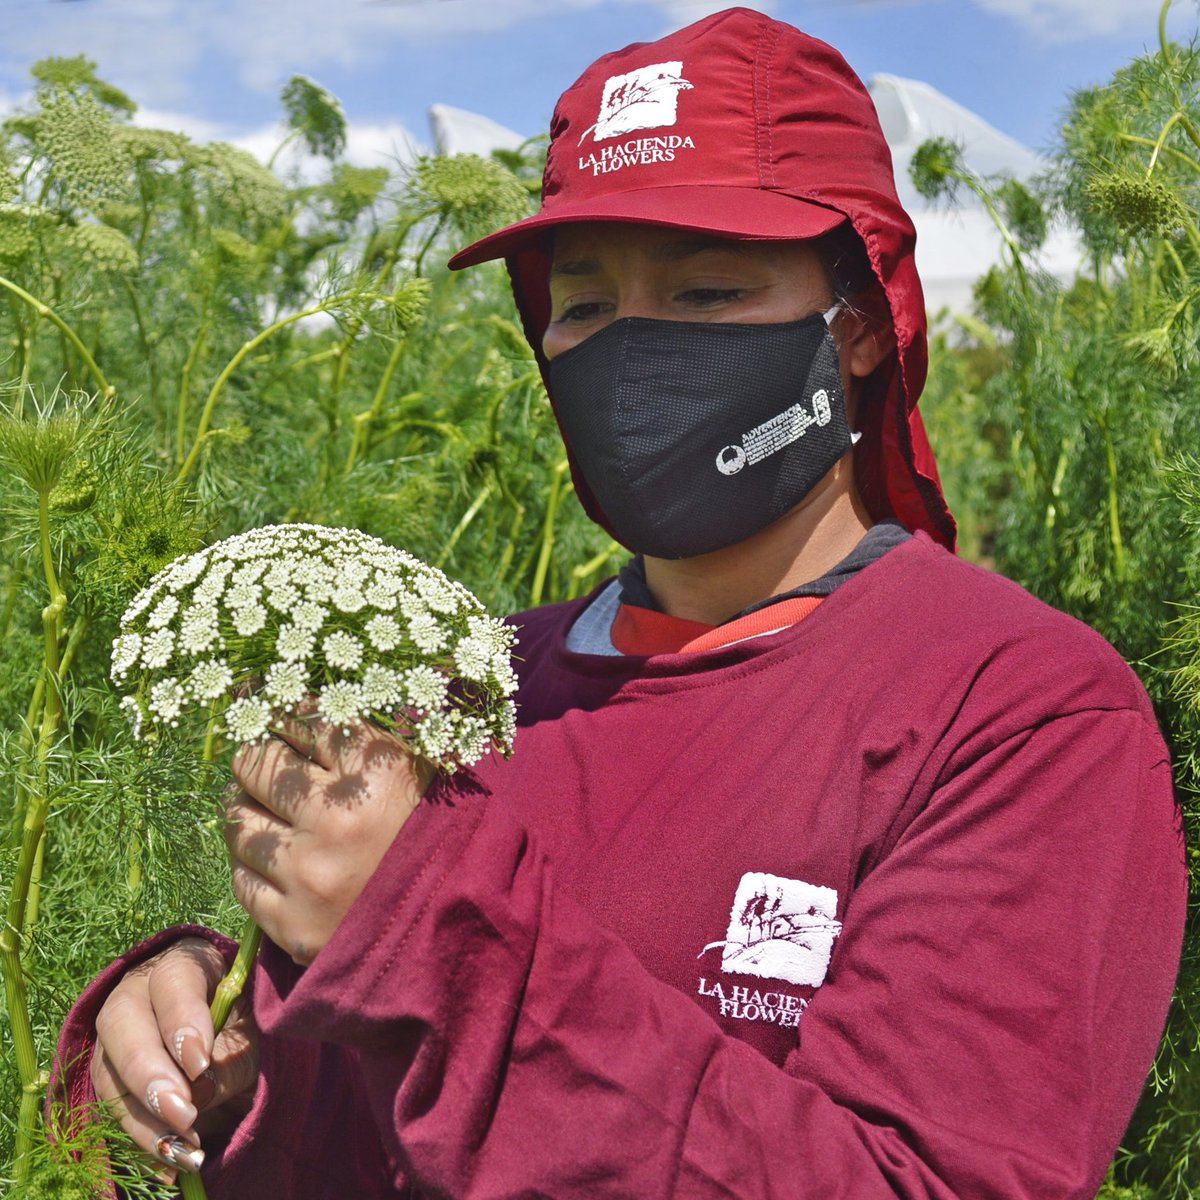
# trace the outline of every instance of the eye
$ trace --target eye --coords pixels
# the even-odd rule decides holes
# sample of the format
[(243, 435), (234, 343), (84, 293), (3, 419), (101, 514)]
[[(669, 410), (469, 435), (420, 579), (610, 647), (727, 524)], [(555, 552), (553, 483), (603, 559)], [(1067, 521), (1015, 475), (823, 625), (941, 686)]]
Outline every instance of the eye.
[(584, 323), (597, 319), (612, 307), (610, 303), (602, 301), (583, 301), (575, 303), (568, 304), (553, 323), (560, 324)]
[(687, 305), (698, 308), (707, 308), (735, 302), (741, 299), (745, 294), (744, 289), (736, 288), (693, 288), (678, 294), (677, 299)]

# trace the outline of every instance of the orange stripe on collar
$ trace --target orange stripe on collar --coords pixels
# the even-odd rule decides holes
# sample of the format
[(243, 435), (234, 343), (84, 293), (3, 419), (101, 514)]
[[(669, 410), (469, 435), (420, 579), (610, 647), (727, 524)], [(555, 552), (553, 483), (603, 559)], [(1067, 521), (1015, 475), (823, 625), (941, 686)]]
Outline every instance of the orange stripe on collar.
[(612, 626), (611, 639), (616, 650), (629, 655), (652, 655), (674, 653), (696, 653), (714, 649), (792, 625), (808, 616), (819, 606), (824, 597), (798, 597), (784, 600), (717, 627), (629, 604), (621, 604)]

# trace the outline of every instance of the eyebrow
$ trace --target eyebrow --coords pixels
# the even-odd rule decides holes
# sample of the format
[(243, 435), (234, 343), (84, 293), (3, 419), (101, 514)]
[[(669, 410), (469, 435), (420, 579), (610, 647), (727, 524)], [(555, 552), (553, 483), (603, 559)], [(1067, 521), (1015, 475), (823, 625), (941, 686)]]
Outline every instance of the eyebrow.
[[(652, 262), (671, 263), (678, 262), (702, 253), (716, 251), (744, 255), (748, 252), (742, 243), (730, 239), (711, 237), (703, 237), (678, 240), (656, 246), (649, 255)], [(586, 276), (599, 273), (601, 268), (598, 260), (593, 258), (579, 258), (554, 263), (551, 268), (551, 278), (562, 276)]]

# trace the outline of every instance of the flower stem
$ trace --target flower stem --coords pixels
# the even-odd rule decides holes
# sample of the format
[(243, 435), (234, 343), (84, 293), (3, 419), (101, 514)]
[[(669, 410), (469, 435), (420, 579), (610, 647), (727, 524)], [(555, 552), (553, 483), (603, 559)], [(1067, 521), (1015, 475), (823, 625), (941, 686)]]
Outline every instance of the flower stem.
[(49, 319), (74, 346), (82, 358), (92, 376), (101, 389), (102, 398), (107, 404), (116, 396), (116, 390), (108, 381), (96, 363), (93, 357), (76, 332), (53, 309), (7, 278), (0, 275), (0, 286), (8, 290), (34, 309), (38, 316)]
[(435, 561), (435, 566), (442, 568), (462, 535), (490, 497), (492, 490), (492, 483), (489, 479), (480, 491), (455, 527)]
[(531, 592), (531, 604), (536, 607), (541, 601), (554, 541), (554, 528), (557, 509), (563, 489), (563, 482), (569, 466), (567, 460), (562, 460), (554, 469), (552, 479), (550, 495), (548, 499), (541, 546)]
[[(218, 986), (210, 1006), (210, 1012), (215, 1034), (219, 1034), (228, 1019), (232, 1006), (242, 991), (261, 943), (262, 931), (252, 917), (247, 919), (242, 929), (238, 952), (229, 970)], [(178, 1178), (180, 1192), (184, 1200), (207, 1200), (207, 1194), (200, 1175), (181, 1172)]]
[(205, 309), (200, 328), (193, 342), (181, 371), (178, 396), (175, 458), (176, 464), (182, 464), (185, 457), (186, 421), (192, 374), (197, 358), (201, 352), (207, 336), (207, 309)]
[(1126, 572), (1124, 548), (1118, 509), (1118, 473), (1114, 446), (1106, 421), (1100, 420), (1100, 426), (1104, 436), (1108, 474), (1108, 508), (1110, 536), (1114, 559), (1114, 573), (1117, 580), (1124, 581)]
[(62, 716), (60, 684), (59, 633), (66, 600), (55, 573), (49, 537), (48, 490), (39, 493), (40, 541), (50, 600), (43, 610), (44, 653), (43, 676), (46, 682), (41, 709), (41, 725), (37, 745), (37, 772), (28, 789), (17, 865), (9, 892), (4, 929), (0, 930), (0, 970), (3, 974), (6, 1004), (22, 1090), (14, 1150), (16, 1181), (23, 1182), (29, 1174), (29, 1160), (37, 1133), (37, 1119), (45, 1077), (39, 1070), (28, 1005), (21, 952), (23, 939), (31, 932), (32, 921), (28, 921), (30, 888), (37, 870), (49, 805), (48, 763)]
[(367, 449), (372, 425), (376, 422), (382, 410), (385, 398), (401, 359), (407, 338), (401, 333), (393, 346), (369, 408), (356, 417), (355, 427), (351, 444), (343, 470), (343, 475), (349, 475), (360, 452)]
[(248, 917), (241, 931), (239, 949), (234, 961), (229, 970), (218, 986), (210, 1006), (210, 1011), (215, 1033), (219, 1033), (228, 1019), (233, 1004), (241, 993), (261, 943), (262, 931), (254, 919)]
[(357, 293), (345, 293), (327, 298), (301, 311), (280, 319), (243, 344), (226, 365), (210, 389), (203, 408), (191, 449), (181, 465), (176, 482), (181, 483), (188, 477), (195, 464), (206, 437), (216, 402), (229, 379), (244, 359), (275, 333), (300, 320), (326, 311), (340, 303), (354, 297)]

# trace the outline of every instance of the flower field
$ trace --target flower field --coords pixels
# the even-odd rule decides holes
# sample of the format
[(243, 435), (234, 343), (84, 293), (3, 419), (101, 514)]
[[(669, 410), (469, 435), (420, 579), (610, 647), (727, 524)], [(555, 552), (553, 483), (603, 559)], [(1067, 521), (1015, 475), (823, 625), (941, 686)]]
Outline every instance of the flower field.
[[(504, 271), (494, 264), (451, 277), (443, 265), (451, 249), (534, 206), (541, 147), (486, 160), (468, 156), (367, 169), (344, 163), (345, 122), (335, 98), (297, 76), (281, 96), (291, 135), (329, 163), (321, 184), (285, 179), (238, 148), (131, 125), (135, 104), (77, 57), (34, 63), (35, 100), (0, 126), (0, 686), (0, 882), (5, 1003), (0, 1024), (0, 1192), (20, 1197), (89, 1196), (111, 1164), (132, 1196), (162, 1194), (115, 1138), (104, 1153), (94, 1131), (48, 1141), (41, 1108), (57, 1029), (75, 994), (102, 965), (148, 933), (182, 919), (237, 930), (216, 803), (227, 776), (214, 705), (240, 683), (263, 681), (219, 715), (236, 737), (261, 736), (268, 709), (322, 688), (322, 711), (337, 721), (393, 708), (450, 714), (412, 733), (431, 758), (463, 762), (512, 733), (506, 646), (487, 616), (584, 593), (620, 566), (623, 552), (582, 515), (534, 358), (515, 323)], [(971, 176), (950, 144), (927, 143), (914, 166), (919, 187), (951, 204), (956, 191), (977, 194), (1003, 231), (1007, 260), (978, 283), (975, 316), (936, 320), (926, 418), (966, 553), (1100, 629), (1143, 677), (1171, 742), (1192, 846), (1200, 839), (1200, 49), (1164, 41), (1105, 85), (1076, 95), (1065, 117), (1055, 167), (1037, 187)], [(1176, 1199), (1200, 1193), (1200, 946), (1194, 910), (1175, 1006), (1159, 1060), (1104, 1195)], [(1038, 271), (1038, 245), (1060, 219), (1081, 229), (1087, 253), (1076, 279), (1063, 286)], [(400, 657), (395, 613), (421, 656), (445, 655), (466, 687), (448, 700), (443, 677)], [(302, 545), (299, 534), (242, 535), (264, 525), (338, 530)], [(271, 656), (255, 639), (286, 624), (293, 653)], [(360, 579), (345, 563), (377, 555)]]

